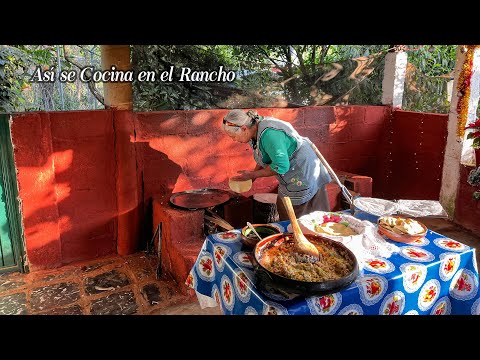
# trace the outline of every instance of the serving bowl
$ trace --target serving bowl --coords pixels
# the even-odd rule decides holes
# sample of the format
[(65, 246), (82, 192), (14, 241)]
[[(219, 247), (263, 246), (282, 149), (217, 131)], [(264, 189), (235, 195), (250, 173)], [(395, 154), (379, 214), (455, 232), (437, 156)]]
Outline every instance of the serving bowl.
[[(411, 243), (415, 241), (423, 238), (426, 234), (428, 229), (424, 224), (416, 220), (399, 216), (385, 216), (379, 218), (377, 222), (378, 228), (378, 232), (383, 235), (394, 241), (402, 243)], [(409, 225), (414, 225), (418, 230), (412, 233), (408, 233), (404, 227)], [(386, 221), (390, 219), (391, 222), (395, 221), (396, 226), (391, 225), (387, 225)]]
[[(262, 239), (275, 234), (281, 233), (281, 230), (277, 227), (271, 224), (251, 224), (255, 229)], [(248, 226), (244, 226), (241, 231), (241, 240), (244, 245), (252, 248), (256, 245), (259, 240), (258, 238)]]

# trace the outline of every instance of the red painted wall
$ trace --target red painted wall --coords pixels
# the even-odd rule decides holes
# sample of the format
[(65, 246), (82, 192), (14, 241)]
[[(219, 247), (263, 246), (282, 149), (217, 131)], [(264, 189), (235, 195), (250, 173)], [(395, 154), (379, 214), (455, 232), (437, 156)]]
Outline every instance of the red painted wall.
[[(255, 163), (248, 145), (234, 142), (221, 130), (221, 121), (229, 110), (209, 110), (207, 111), (173, 111), (137, 113), (135, 122), (136, 138), (135, 137), (139, 168), (143, 170), (144, 201), (148, 202), (151, 197), (159, 194), (168, 195), (175, 192), (197, 188), (210, 187), (228, 189), (228, 178), (236, 174), (238, 170), (254, 168)], [(376, 174), (380, 146), (378, 139), (383, 132), (389, 108), (382, 106), (347, 106), (343, 107), (310, 107), (291, 109), (256, 109), (261, 116), (272, 116), (290, 122), (301, 135), (309, 137), (317, 146), (331, 166), (336, 169), (358, 174), (371, 176)], [(260, 192), (270, 192), (278, 185), (273, 178), (261, 178), (256, 180), (251, 190), (245, 196)]]
[[(103, 111), (87, 111), (19, 114), (13, 117), (12, 134), (25, 233), (27, 256), (32, 270), (55, 267), (74, 261), (90, 259), (111, 253), (128, 254), (137, 250), (140, 242), (148, 238), (151, 218), (150, 201), (153, 195), (167, 197), (173, 192), (206, 187), (228, 189), (228, 178), (241, 169), (251, 169), (255, 165), (249, 146), (234, 142), (221, 131), (221, 122), (228, 110), (189, 111), (169, 111), (145, 113)], [(447, 115), (395, 111), (383, 106), (340, 106), (336, 107), (308, 107), (293, 109), (258, 109), (259, 115), (268, 115), (291, 122), (301, 135), (310, 137), (334, 169), (373, 177), (373, 196), (389, 199), (438, 199), (446, 139)], [(471, 201), (472, 187), (465, 183), (469, 168), (462, 169), (456, 221), (472, 229), (479, 229), (480, 202)], [(247, 196), (259, 192), (271, 192), (277, 187), (275, 179), (258, 179)]]
[(380, 141), (382, 142), (382, 147), (378, 172), (373, 182), (374, 196), (389, 199), (413, 199), (438, 200), (440, 191), (443, 165), (443, 160), (446, 143), (448, 114), (440, 114), (422, 113), (397, 110), (393, 112)]
[[(221, 131), (221, 120), (228, 110), (170, 111), (147, 113), (135, 113), (124, 111), (86, 111), (18, 114), (13, 119), (12, 132), (25, 231), (26, 249), (31, 271), (54, 267), (74, 261), (89, 259), (115, 252), (126, 254), (134, 252), (149, 234), (142, 233), (150, 220), (149, 205), (152, 195), (168, 196), (173, 192), (205, 187), (228, 188), (228, 178), (238, 170), (251, 168), (255, 165), (248, 145), (235, 143)], [(379, 149), (378, 138), (382, 132), (389, 109), (385, 107), (348, 106), (344, 107), (308, 107), (296, 109), (258, 109), (260, 114), (273, 116), (291, 122), (301, 135), (311, 137), (331, 166), (339, 170), (370, 176), (375, 175)], [(274, 179), (259, 179), (247, 196), (257, 192), (270, 192), (278, 185)]]
[(113, 112), (108, 111), (33, 113), (14, 116), (12, 126), (12, 136), (25, 233), (26, 251), (31, 271), (59, 266), (73, 261), (89, 259), (116, 252), (117, 223), (115, 147), (113, 124)]

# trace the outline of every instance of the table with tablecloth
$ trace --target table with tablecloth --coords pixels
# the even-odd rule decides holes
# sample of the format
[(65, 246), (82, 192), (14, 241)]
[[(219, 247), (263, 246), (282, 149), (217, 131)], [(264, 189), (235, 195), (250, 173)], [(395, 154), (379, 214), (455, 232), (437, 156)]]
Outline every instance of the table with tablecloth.
[[(474, 249), (460, 242), (429, 230), (424, 238), (409, 244), (395, 242), (399, 250), (388, 258), (372, 257), (364, 260), (358, 276), (354, 282), (340, 291), (328, 295), (304, 297), (287, 293), (275, 288), (259, 288), (256, 284), (252, 261), (253, 249), (242, 244), (240, 229), (208, 235), (186, 281), (186, 285), (195, 290), (201, 306), (219, 306), (224, 314), (248, 315), (263, 314), (294, 315), (344, 315), (348, 314), (373, 315), (446, 315), (451, 314), (480, 315), (479, 279)], [(282, 232), (287, 232), (288, 221), (273, 223)]]

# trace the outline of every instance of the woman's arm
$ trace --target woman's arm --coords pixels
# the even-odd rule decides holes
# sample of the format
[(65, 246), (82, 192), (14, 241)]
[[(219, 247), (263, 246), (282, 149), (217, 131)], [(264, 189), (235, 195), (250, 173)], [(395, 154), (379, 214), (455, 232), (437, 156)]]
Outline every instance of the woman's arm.
[(255, 180), (256, 178), (263, 177), (267, 177), (272, 176), (278, 174), (273, 170), (272, 170), (270, 166), (268, 166), (264, 168), (260, 166), (260, 169), (257, 170), (257, 166), (254, 171), (253, 169), (252, 171), (248, 170), (241, 170), (237, 172), (241, 174), (231, 178), (232, 180), (241, 181), (249, 180), (250, 179)]

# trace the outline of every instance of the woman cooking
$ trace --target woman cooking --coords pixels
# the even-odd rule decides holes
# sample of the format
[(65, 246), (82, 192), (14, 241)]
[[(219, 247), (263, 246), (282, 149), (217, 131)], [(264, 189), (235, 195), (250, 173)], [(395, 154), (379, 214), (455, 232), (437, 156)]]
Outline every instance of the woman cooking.
[(280, 197), (285, 196), (290, 197), (297, 217), (304, 215), (316, 210), (329, 211), (328, 197), (324, 186), (332, 180), (326, 169), (320, 161), (311, 146), (308, 138), (300, 136), (290, 123), (271, 117), (261, 117), (253, 111), (245, 112), (239, 108), (231, 111), (223, 118), (223, 129), (233, 141), (244, 143), (249, 143), (253, 150), (253, 155), (257, 164), (254, 170), (240, 170), (232, 180), (241, 181), (263, 177), (275, 176), (279, 183), (277, 203), (277, 210), (279, 214), (280, 220), (288, 220), (288, 215)]

